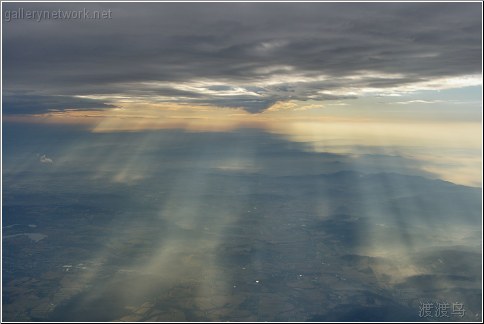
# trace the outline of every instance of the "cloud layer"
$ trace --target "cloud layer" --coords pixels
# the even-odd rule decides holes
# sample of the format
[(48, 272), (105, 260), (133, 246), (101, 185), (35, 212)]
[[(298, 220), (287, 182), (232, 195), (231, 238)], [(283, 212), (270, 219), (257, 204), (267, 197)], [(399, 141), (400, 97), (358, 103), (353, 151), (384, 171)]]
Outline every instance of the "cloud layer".
[[(241, 107), (250, 112), (260, 112), (277, 102), (291, 100), (323, 100), (353, 98), (365, 92), (387, 92), (481, 73), (481, 3), (274, 3), (148, 3), (60, 4), (54, 3), (32, 4), (23, 3), (22, 8), (34, 10), (112, 9), (112, 20), (45, 20), (39, 23), (29, 20), (15, 20), (3, 23), (4, 59), (4, 91), (7, 101), (5, 113), (18, 113), (23, 109), (14, 107), (20, 96), (38, 96), (39, 106), (24, 106), (22, 113), (43, 112), (52, 96), (70, 97), (78, 102), (78, 95), (100, 101), (96, 108), (109, 108), (102, 103), (143, 100), (154, 102), (170, 102), (213, 105), (224, 107)], [(3, 10), (17, 10), (20, 4), (6, 3)], [(87, 108), (93, 108), (93, 101), (85, 103)]]

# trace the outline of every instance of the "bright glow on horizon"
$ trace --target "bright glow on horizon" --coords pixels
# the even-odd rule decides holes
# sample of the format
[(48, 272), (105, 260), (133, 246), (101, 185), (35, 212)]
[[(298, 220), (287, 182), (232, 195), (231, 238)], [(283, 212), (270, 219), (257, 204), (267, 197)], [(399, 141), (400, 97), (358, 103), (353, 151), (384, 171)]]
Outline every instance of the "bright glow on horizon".
[(226, 132), (244, 128), (252, 128), (283, 136), (291, 141), (305, 143), (315, 152), (354, 153), (354, 147), (382, 148), (422, 162), (422, 170), (455, 183), (481, 187), (481, 166), (482, 126), (479, 121), (467, 121), (463, 122), (405, 119), (375, 118), (374, 116), (326, 115), (325, 103), (294, 102), (278, 103), (263, 113), (259, 114), (251, 114), (242, 109), (222, 109), (217, 107), (180, 105), (175, 104), (165, 105), (140, 103), (136, 104), (127, 103), (121, 108), (98, 111), (77, 111), (55, 112), (39, 116), (29, 117), (6, 116), (6, 121), (29, 121), (37, 123), (84, 124), (95, 133), (118, 132), (138, 132), (162, 129), (180, 129), (190, 132)]

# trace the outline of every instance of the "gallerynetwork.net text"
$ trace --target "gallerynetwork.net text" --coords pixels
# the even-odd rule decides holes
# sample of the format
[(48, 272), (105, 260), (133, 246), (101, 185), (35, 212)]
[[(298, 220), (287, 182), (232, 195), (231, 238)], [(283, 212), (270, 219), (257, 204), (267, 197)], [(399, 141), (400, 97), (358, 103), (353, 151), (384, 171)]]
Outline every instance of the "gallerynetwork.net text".
[(19, 19), (33, 20), (37, 22), (40, 22), (44, 20), (68, 20), (72, 19), (83, 20), (95, 20), (112, 19), (112, 9), (98, 10), (89, 10), (85, 8), (81, 10), (64, 10), (60, 9), (54, 10), (27, 10), (23, 8), (19, 8), (15, 10), (4, 10), (4, 21), (9, 22), (13, 20), (21, 20)]

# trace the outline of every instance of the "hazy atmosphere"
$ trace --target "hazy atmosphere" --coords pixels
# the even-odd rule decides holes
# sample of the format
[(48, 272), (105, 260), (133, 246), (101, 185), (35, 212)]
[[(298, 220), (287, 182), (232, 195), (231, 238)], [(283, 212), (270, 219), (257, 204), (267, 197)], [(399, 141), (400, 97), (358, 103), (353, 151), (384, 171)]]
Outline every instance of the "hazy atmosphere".
[(44, 3), (2, 2), (2, 321), (482, 321), (482, 3)]

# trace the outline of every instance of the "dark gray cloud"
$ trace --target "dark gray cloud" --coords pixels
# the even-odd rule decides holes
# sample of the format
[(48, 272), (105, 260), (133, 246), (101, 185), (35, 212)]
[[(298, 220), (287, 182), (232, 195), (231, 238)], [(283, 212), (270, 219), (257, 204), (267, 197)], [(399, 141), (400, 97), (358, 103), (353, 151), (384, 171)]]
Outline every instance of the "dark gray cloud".
[(104, 103), (103, 101), (85, 98), (81, 98), (68, 96), (33, 95), (27, 95), (23, 94), (19, 95), (13, 95), (5, 94), (3, 100), (3, 114), (37, 114), (69, 109), (70, 110), (77, 110), (81, 109), (96, 110), (116, 107), (116, 106)]
[(111, 9), (112, 18), (105, 20), (46, 20), (39, 22), (24, 20), (3, 21), (4, 89), (8, 92), (66, 96), (85, 95), (152, 97), (159, 101), (181, 101), (232, 107), (240, 106), (251, 112), (260, 112), (275, 102), (289, 100), (322, 100), (354, 96), (341, 89), (368, 87), (382, 89), (442, 78), (481, 73), (481, 3), (225, 3), (221, 4), (199, 3), (76, 3), (6, 3), (3, 10), (46, 10)]

